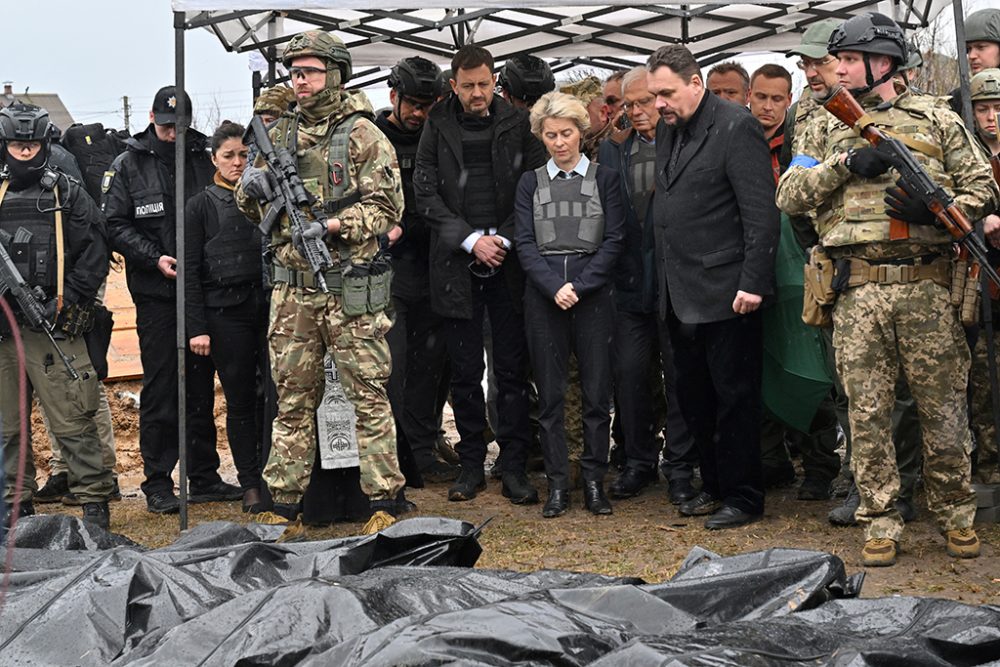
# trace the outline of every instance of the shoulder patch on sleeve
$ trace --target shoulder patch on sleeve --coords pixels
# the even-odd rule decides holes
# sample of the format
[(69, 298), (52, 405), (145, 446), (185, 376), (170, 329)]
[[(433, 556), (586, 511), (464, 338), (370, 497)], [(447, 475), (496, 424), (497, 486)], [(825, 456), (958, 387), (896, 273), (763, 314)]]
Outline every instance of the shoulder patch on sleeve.
[(103, 195), (108, 192), (111, 186), (116, 173), (114, 170), (104, 171), (104, 173), (101, 184), (101, 189)]

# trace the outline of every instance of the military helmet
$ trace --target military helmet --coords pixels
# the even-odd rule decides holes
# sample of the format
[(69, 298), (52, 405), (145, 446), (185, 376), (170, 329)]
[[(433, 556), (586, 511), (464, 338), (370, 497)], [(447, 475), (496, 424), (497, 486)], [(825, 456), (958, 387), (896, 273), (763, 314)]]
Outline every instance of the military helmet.
[(903, 71), (908, 71), (920, 68), (924, 65), (923, 57), (918, 46), (914, 40), (907, 43), (907, 58), (905, 62), (899, 69)]
[(440, 68), (428, 59), (418, 56), (412, 56), (401, 60), (393, 67), (388, 78), (388, 86), (403, 95), (422, 100), (435, 100), (439, 94), (439, 78), (441, 74)]
[(972, 102), (992, 100), (1000, 100), (1000, 69), (994, 68), (982, 70), (973, 77), (970, 82), (970, 97)]
[(290, 40), (283, 53), (282, 60), (285, 67), (289, 67), (293, 59), (306, 56), (313, 56), (337, 65), (341, 72), (341, 84), (345, 84), (352, 76), (352, 60), (346, 45), (341, 39), (322, 30), (311, 30), (297, 34)]
[(966, 42), (984, 41), (1000, 43), (1000, 9), (994, 8), (980, 10), (972, 13), (965, 19)]
[(53, 127), (46, 110), (37, 106), (17, 102), (7, 107), (0, 109), (0, 142), (17, 141), (36, 141), (48, 143), (52, 137)]
[(438, 97), (443, 97), (451, 92), (451, 88), (450, 81), (452, 77), (452, 69), (445, 69), (440, 73), (438, 80)]
[(829, 53), (835, 55), (842, 51), (856, 51), (862, 53), (884, 55), (891, 57), (898, 67), (906, 62), (908, 54), (908, 47), (902, 30), (890, 17), (874, 12), (868, 12), (847, 20), (831, 34), (828, 46)]
[(518, 54), (508, 59), (500, 71), (498, 77), (498, 85), (503, 88), (513, 97), (527, 101), (534, 101), (555, 88), (555, 80), (551, 69), (547, 63), (540, 58), (525, 54)]
[(271, 115), (279, 115), (288, 109), (290, 103), (295, 100), (295, 95), (293, 89), (283, 86), (276, 86), (262, 91), (255, 101), (253, 110), (255, 114), (271, 113)]

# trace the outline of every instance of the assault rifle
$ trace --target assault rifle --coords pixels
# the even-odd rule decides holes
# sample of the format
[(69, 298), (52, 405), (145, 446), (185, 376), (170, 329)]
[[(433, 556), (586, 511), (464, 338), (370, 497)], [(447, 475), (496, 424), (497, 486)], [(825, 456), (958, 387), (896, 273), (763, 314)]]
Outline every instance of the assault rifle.
[(987, 260), (987, 249), (982, 239), (976, 235), (972, 225), (961, 210), (955, 205), (952, 197), (939, 185), (934, 182), (902, 141), (887, 134), (875, 126), (874, 122), (846, 88), (838, 86), (822, 104), (826, 109), (849, 127), (853, 128), (865, 139), (871, 143), (882, 157), (894, 167), (909, 190), (919, 198), (935, 216), (940, 225), (964, 248), (987, 276), (995, 285), (1000, 286), (1000, 276)]
[(315, 276), (316, 281), (324, 293), (329, 291), (323, 274), (334, 266), (327, 246), (322, 239), (303, 236), (306, 226), (309, 221), (305, 213), (306, 209), (315, 220), (326, 226), (326, 216), (312, 194), (307, 191), (298, 173), (296, 164), (287, 150), (275, 148), (260, 117), (254, 115), (242, 140), (245, 145), (254, 145), (258, 148), (278, 186), (278, 190), (260, 225), (261, 230), (267, 237), (271, 228), (283, 212), (288, 216), (293, 233), (298, 234), (302, 240), (300, 249)]
[(10, 293), (18, 303), (31, 328), (39, 329), (45, 333), (73, 380), (80, 380), (80, 376), (72, 365), (71, 360), (60, 348), (53, 335), (55, 326), (46, 319), (44, 309), (39, 300), (39, 296), (27, 284), (17, 269), (2, 240), (0, 240), (0, 297)]

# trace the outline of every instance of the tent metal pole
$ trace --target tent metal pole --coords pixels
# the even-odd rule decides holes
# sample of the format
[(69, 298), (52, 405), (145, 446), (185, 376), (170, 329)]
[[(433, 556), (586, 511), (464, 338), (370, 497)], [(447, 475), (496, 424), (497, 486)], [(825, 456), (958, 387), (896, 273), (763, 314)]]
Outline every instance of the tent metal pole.
[[(268, 47), (268, 55), (267, 59), (268, 63), (268, 72), (267, 87), (270, 88), (277, 85), (276, 54), (276, 46), (273, 45)], [(273, 13), (267, 24), (267, 28), (268, 40), (274, 40), (277, 36), (276, 16)]]
[(186, 431), (187, 421), (186, 387), (185, 266), (185, 222), (186, 136), (191, 110), (187, 108), (185, 89), (185, 13), (174, 11), (175, 45), (175, 87), (177, 111), (175, 154), (176, 169), (175, 173), (176, 269), (176, 341), (178, 386), (177, 395), (179, 482), (179, 529), (184, 532), (188, 526), (187, 444)]

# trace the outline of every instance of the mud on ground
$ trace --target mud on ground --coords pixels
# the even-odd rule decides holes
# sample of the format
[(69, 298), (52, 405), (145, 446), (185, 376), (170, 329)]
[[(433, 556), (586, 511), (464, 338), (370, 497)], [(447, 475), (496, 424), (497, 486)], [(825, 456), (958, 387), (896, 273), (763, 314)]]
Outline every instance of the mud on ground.
[[(481, 538), (484, 552), (477, 566), (528, 571), (549, 568), (638, 576), (652, 583), (671, 577), (691, 548), (698, 545), (724, 555), (776, 547), (789, 547), (829, 551), (843, 559), (850, 574), (860, 570), (861, 529), (832, 527), (826, 520), (827, 511), (839, 501), (800, 502), (793, 487), (768, 493), (765, 519), (747, 527), (723, 531), (706, 531), (698, 519), (681, 517), (666, 499), (666, 484), (658, 483), (637, 498), (614, 502), (614, 515), (596, 518), (582, 508), (582, 495), (575, 491), (570, 512), (561, 518), (542, 520), (539, 506), (514, 506), (501, 496), (499, 482), (490, 481), (488, 490), (470, 502), (457, 503), (446, 501), (446, 484), (407, 490), (407, 496), (418, 505), (417, 515), (435, 515), (461, 519), (477, 524), (490, 520)], [(980, 559), (959, 561), (946, 556), (943, 539), (936, 531), (921, 495), (916, 499), (921, 512), (917, 521), (907, 526), (896, 567), (868, 570), (863, 592), (866, 597), (901, 595), (944, 597), (975, 604), (1000, 603), (1000, 525), (976, 526), (984, 547)], [(178, 536), (178, 517), (148, 514), (138, 485), (141, 480), (141, 459), (138, 454), (138, 414), (124, 392), (138, 393), (139, 382), (108, 384), (115, 425), (123, 501), (112, 504), (112, 529), (150, 547), (167, 545)], [(247, 522), (238, 502), (192, 505), (189, 514), (190, 525), (216, 520)], [(216, 411), (223, 476), (232, 482), (236, 478), (225, 440), (224, 400), (218, 391)], [(41, 484), (46, 477), (47, 440), (39, 418), (35, 417), (35, 450)], [(318, 539), (357, 534), (361, 524), (346, 523), (310, 531)], [(39, 505), (38, 511), (62, 511), (79, 515), (79, 510), (56, 505)], [(534, 473), (533, 482), (544, 492), (544, 477)]]

